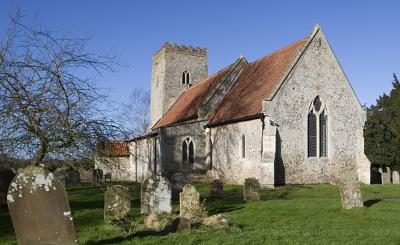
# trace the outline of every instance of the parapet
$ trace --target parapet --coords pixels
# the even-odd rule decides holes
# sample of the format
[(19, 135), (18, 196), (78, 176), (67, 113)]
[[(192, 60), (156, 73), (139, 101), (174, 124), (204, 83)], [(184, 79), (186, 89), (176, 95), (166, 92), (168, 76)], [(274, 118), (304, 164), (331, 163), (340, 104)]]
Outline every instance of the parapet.
[(167, 42), (163, 44), (163, 45), (157, 52), (153, 54), (153, 59), (155, 58), (163, 51), (166, 53), (184, 53), (189, 55), (202, 56), (206, 56), (208, 51), (208, 49), (207, 48), (203, 48), (190, 46), (180, 45), (175, 43), (171, 44)]

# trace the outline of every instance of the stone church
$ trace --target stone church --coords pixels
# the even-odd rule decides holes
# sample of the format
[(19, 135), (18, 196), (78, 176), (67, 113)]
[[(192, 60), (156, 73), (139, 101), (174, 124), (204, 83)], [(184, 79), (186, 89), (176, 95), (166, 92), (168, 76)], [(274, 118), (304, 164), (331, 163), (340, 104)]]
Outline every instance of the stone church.
[(208, 75), (208, 56), (207, 49), (189, 47), (166, 43), (152, 56), (151, 121), (148, 134), (123, 142), (110, 142), (108, 158), (112, 164), (105, 166), (102, 161), (97, 160), (97, 166), (111, 172), (116, 178), (140, 181), (152, 174), (161, 174), (171, 178), (175, 173), (183, 174), (192, 179), (201, 180), (221, 179), (227, 183), (243, 183), (245, 178), (254, 177), (259, 179), (261, 185), (268, 187), (286, 184), (306, 184), (335, 182), (340, 171), (345, 168), (353, 168), (358, 174), (360, 180), (365, 183), (370, 183), (370, 163), (364, 153), (363, 127), (366, 119), (366, 114), (321, 29), (317, 24), (309, 36), (250, 63), (243, 55), (231, 64), (212, 75)]

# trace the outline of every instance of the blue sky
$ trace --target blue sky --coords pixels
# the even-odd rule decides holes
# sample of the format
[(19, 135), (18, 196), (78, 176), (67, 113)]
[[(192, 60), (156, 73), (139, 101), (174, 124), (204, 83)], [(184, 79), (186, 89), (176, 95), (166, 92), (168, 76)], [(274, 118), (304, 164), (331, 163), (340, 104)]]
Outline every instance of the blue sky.
[(111, 52), (119, 56), (122, 63), (129, 66), (120, 68), (118, 73), (107, 73), (95, 79), (99, 86), (108, 89), (109, 95), (118, 102), (124, 102), (132, 90), (139, 88), (150, 90), (151, 74), (151, 56), (166, 41), (209, 48), (209, 75), (231, 63), (241, 55), (252, 61), (302, 38), (309, 34), (316, 23), (320, 24), (362, 104), (372, 104), (381, 93), (391, 91), (392, 72), (400, 73), (400, 1), (241, 1), (211, 1), (206, 0), (190, 1), (93, 1), (72, 0), (64, 1), (15, 1), (3, 0), (0, 4), (0, 32), (3, 36), (10, 15), (19, 7), (27, 23), (35, 22), (61, 33), (70, 33), (74, 36), (91, 37), (90, 48), (104, 53)]

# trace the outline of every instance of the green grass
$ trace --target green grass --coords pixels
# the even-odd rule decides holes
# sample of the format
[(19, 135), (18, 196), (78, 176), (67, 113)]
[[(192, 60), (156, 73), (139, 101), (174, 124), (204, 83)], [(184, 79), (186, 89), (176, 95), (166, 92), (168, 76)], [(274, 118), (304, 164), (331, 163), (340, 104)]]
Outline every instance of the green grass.
[[(223, 198), (208, 198), (209, 184), (199, 183), (195, 185), (206, 200), (205, 203), (209, 214), (223, 213), (229, 218), (232, 224), (227, 230), (216, 230), (206, 227), (202, 227), (188, 232), (169, 234), (147, 231), (138, 232), (128, 237), (124, 231), (103, 221), (103, 202), (104, 190), (88, 185), (67, 187), (67, 190), (76, 230), (80, 244), (208, 244), (400, 244), (400, 185), (380, 185), (362, 186), (363, 199), (366, 207), (359, 209), (345, 210), (341, 209), (338, 186), (327, 185), (289, 186), (277, 189), (262, 191), (260, 201), (246, 203), (242, 202), (242, 186), (234, 185), (224, 185), (227, 196)], [(0, 244), (15, 244), (15, 238), (11, 222), (6, 208), (2, 207), (0, 211)], [(139, 192), (140, 186), (135, 183), (123, 183), (130, 186), (133, 194), (132, 209), (132, 220), (139, 219)], [(178, 201), (173, 201), (173, 211), (178, 213)]]

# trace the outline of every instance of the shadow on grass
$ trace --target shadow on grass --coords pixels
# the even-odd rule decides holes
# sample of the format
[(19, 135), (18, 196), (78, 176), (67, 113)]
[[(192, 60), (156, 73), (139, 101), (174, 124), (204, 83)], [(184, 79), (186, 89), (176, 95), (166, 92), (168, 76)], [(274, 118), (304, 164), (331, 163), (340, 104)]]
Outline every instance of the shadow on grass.
[(95, 241), (89, 241), (85, 244), (90, 245), (100, 245), (121, 243), (122, 242), (130, 239), (136, 237), (158, 236), (163, 236), (169, 234), (169, 232), (163, 231), (146, 230), (144, 231), (140, 231), (130, 235), (126, 236), (120, 236), (112, 238)]
[(75, 211), (86, 209), (95, 209), (99, 208), (103, 209), (104, 203), (104, 201), (102, 200), (93, 200), (91, 201), (71, 201), (69, 202), (70, 206), (71, 209)]
[(381, 199), (370, 199), (372, 200), (367, 200), (363, 202), (364, 206), (368, 208), (377, 203), (381, 202), (383, 200)]

